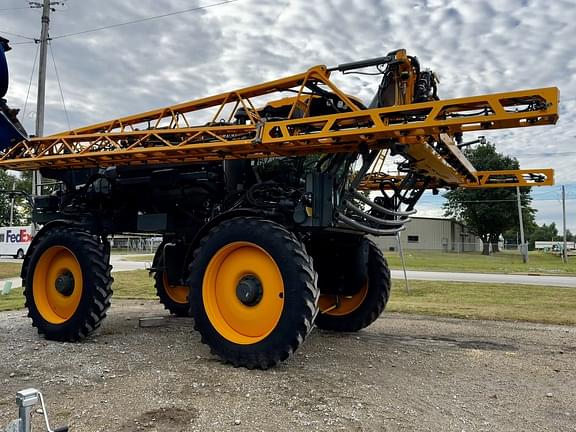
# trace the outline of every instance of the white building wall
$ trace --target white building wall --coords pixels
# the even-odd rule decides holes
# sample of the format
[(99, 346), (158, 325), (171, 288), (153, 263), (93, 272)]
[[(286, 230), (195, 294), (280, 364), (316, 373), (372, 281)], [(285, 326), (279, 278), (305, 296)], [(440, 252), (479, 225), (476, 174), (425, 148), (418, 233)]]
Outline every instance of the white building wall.
[[(476, 236), (469, 234), (465, 228), (461, 224), (449, 219), (431, 218), (412, 218), (412, 221), (406, 225), (406, 230), (402, 232), (400, 236), (403, 248), (406, 250), (434, 250), (448, 252), (463, 252), (480, 251), (482, 246), (481, 242)], [(378, 237), (373, 239), (380, 248), (385, 251), (397, 250), (397, 239), (393, 236), (391, 237)]]

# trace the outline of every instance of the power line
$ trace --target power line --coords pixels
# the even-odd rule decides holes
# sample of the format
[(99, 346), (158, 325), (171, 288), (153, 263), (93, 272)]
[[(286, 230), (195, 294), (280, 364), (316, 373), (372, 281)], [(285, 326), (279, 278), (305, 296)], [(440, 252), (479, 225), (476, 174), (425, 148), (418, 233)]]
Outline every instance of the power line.
[(1, 30), (3, 31), (0, 31), (1, 34), (4, 34), (12, 36), (18, 37), (29, 40), (33, 42), (35, 41), (35, 38), (22, 35), (21, 34), (13, 33), (5, 31)]
[(30, 10), (30, 8), (28, 7), (15, 7), (11, 8), (1, 8), (0, 11), (4, 11), (21, 10)]
[(187, 9), (164, 14), (160, 15), (153, 16), (131, 21), (101, 27), (82, 31), (78, 32), (65, 34), (52, 37), (53, 40), (74, 36), (90, 33), (98, 31), (103, 30), (125, 26), (158, 19), (181, 14), (197, 11), (236, 2), (240, 0), (228, 0), (208, 5), (191, 8)]
[(65, 115), (69, 131), (70, 130), (71, 130), (70, 120), (66, 106), (65, 100), (58, 71), (55, 59), (51, 42), (49, 40), (48, 45), (49, 49), (52, 59), (57, 80), (61, 98)]
[(572, 155), (576, 154), (576, 151), (569, 151), (565, 152), (552, 152), (532, 153), (523, 154), (517, 157), (522, 158), (528, 157), (527, 158), (533, 157), (552, 156), (565, 156)]
[(28, 100), (29, 98), (31, 87), (37, 60), (40, 46), (38, 44), (34, 59), (31, 73), (27, 92), (24, 106), (23, 111), (22, 119), (24, 120), (25, 118)]

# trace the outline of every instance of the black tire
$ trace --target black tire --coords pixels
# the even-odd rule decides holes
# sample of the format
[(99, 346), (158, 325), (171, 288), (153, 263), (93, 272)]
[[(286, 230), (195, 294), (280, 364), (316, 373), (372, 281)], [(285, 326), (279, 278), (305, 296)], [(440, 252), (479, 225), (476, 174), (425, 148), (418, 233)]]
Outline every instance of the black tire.
[[(164, 271), (157, 271), (154, 276), (156, 292), (161, 304), (172, 314), (181, 317), (186, 317), (191, 316), (190, 311), (190, 303), (189, 303), (188, 294), (185, 299), (179, 299), (169, 292), (174, 287), (167, 286), (167, 282), (165, 279), (165, 275)], [(184, 288), (188, 290), (188, 286)]]
[(20, 248), (17, 252), (17, 254), (13, 257), (16, 259), (23, 259), (24, 257), (24, 251), (21, 249)]
[(377, 246), (373, 242), (369, 241), (368, 264), (368, 274), (367, 291), (357, 308), (346, 314), (336, 315), (337, 308), (333, 310), (335, 312), (319, 313), (316, 319), (316, 325), (322, 329), (340, 332), (356, 332), (372, 324), (383, 312), (390, 296), (391, 282), (390, 271), (386, 260)]
[[(312, 328), (317, 312), (317, 302), (319, 295), (316, 276), (311, 258), (307, 253), (303, 244), (290, 232), (275, 222), (252, 217), (238, 217), (221, 223), (210, 231), (202, 240), (194, 255), (194, 259), (190, 267), (190, 300), (196, 328), (199, 332), (203, 343), (208, 345), (213, 353), (237, 367), (267, 369), (286, 359), (296, 351)], [(269, 313), (263, 307), (266, 302), (273, 301), (275, 305), (270, 308), (270, 314), (278, 313), (277, 321), (272, 321), (269, 332), (240, 342), (236, 326), (227, 334), (216, 319), (212, 322), (206, 307), (210, 308), (211, 297), (225, 294), (229, 293), (229, 298), (240, 311), (242, 320), (245, 316), (253, 320), (256, 313)], [(260, 280), (263, 270), (259, 260), (236, 259), (234, 263), (241, 267), (234, 282), (229, 284), (211, 282), (211, 268), (222, 269), (221, 265), (212, 264), (219, 259), (233, 261), (232, 254), (245, 247), (248, 251), (255, 251), (259, 258), (265, 260), (265, 267), (274, 264), (275, 283), (270, 283), (270, 279)], [(260, 297), (255, 304), (248, 304), (240, 299), (240, 287), (244, 278), (255, 278)], [(279, 285), (283, 291), (277, 292)], [(269, 315), (262, 320), (267, 320)]]
[[(56, 227), (39, 234), (40, 237), (28, 251), (23, 267), (24, 285), (24, 292), (28, 314), (39, 333), (48, 339), (60, 341), (78, 341), (93, 333), (100, 325), (109, 307), (112, 293), (111, 285), (113, 281), (106, 246), (89, 233), (76, 228)], [(71, 294), (63, 294), (51, 284), (47, 269), (55, 268), (54, 261), (59, 256), (73, 257), (72, 264), (66, 268), (68, 274), (78, 273), (73, 278)], [(46, 301), (42, 301), (43, 293), (46, 297), (50, 295), (55, 296), (61, 295), (67, 298), (77, 295), (78, 301), (76, 306), (72, 305), (67, 316), (58, 315), (56, 308)], [(81, 273), (81, 290), (78, 290), (78, 277)], [(65, 273), (60, 273), (54, 285), (65, 275)], [(56, 258), (50, 258), (55, 253)]]

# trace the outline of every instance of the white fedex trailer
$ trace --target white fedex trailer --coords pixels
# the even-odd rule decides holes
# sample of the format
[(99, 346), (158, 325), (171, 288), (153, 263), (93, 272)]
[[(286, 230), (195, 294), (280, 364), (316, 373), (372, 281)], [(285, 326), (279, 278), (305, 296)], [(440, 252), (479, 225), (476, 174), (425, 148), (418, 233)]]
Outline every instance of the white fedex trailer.
[(8, 255), (19, 259), (23, 258), (32, 240), (32, 226), (10, 226), (8, 227), (0, 227), (0, 255), (4, 256)]

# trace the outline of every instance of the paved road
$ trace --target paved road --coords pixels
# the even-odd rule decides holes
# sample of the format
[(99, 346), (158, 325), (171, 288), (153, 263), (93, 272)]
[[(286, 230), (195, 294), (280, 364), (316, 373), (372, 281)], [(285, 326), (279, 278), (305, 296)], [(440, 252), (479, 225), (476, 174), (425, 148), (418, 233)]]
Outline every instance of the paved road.
[[(570, 276), (546, 276), (522, 274), (501, 274), (479, 273), (463, 273), (443, 272), (423, 271), (407, 270), (409, 280), (451, 281), (462, 282), (494, 283), (509, 284), (520, 284), (576, 288), (576, 277)], [(112, 255), (111, 259), (111, 263), (113, 267), (113, 272), (135, 270), (148, 268), (152, 263), (147, 262), (141, 262), (127, 261), (130, 255)], [(396, 279), (403, 279), (404, 277), (402, 270), (392, 270), (392, 277)], [(20, 278), (11, 278), (14, 287), (22, 286)], [(0, 262), (19, 262), (18, 260), (10, 259), (0, 259)]]
[[(129, 255), (111, 255), (111, 263), (113, 267), (113, 272), (123, 271), (127, 271), (143, 269), (147, 269), (151, 264), (151, 262), (145, 262), (125, 261), (124, 259), (129, 257)], [(6, 281), (12, 281), (12, 288), (17, 288), (22, 286), (22, 280), (18, 277), (17, 277), (0, 280), (0, 291)], [(22, 260), (9, 259), (1, 258), (0, 262), (15, 263), (21, 263)]]
[[(576, 277), (570, 276), (545, 276), (522, 274), (501, 274), (479, 273), (462, 273), (442, 272), (420, 271), (408, 270), (407, 275), (410, 280), (450, 281), (465, 282), (491, 283), (514, 284), (566, 287), (576, 288)], [(398, 279), (403, 279), (404, 277), (402, 270), (392, 270), (392, 277)]]
[[(115, 269), (112, 271), (123, 271), (140, 269), (144, 269), (150, 266), (150, 263), (142, 262), (128, 261), (131, 255), (111, 255), (111, 263)], [(14, 263), (21, 264), (23, 260), (19, 260), (11, 258), (6, 258), (2, 257), (4, 258), (0, 258), (0, 263)], [(152, 261), (152, 259), (149, 260)]]

